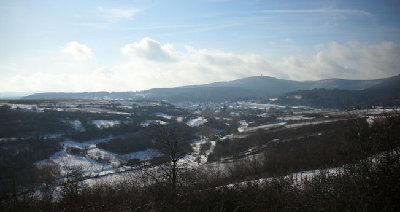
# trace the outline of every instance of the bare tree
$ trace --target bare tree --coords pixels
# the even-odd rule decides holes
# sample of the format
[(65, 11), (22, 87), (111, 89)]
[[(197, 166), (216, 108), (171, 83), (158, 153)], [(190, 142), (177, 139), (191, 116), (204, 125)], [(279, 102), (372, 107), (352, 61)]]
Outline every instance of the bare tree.
[(50, 200), (51, 202), (52, 196), (52, 192), (53, 186), (57, 183), (57, 179), (61, 174), (60, 166), (56, 163), (51, 160), (47, 162), (42, 164), (37, 165), (35, 170), (36, 182), (40, 187), (43, 197), (43, 199)]
[(166, 176), (172, 193), (175, 194), (178, 180), (178, 176), (183, 167), (178, 166), (178, 162), (187, 154), (193, 151), (190, 141), (192, 137), (192, 133), (189, 127), (182, 123), (174, 122), (167, 125), (157, 125), (156, 130), (154, 136), (155, 141), (155, 146), (160, 152), (164, 154), (164, 163), (161, 168)]
[(79, 166), (72, 166), (65, 162), (67, 161), (62, 161), (62, 167), (65, 173), (64, 174), (61, 185), (61, 194), (63, 198), (69, 202), (76, 200), (80, 191), (82, 186), (83, 174), (83, 167), (78, 165)]
[(212, 132), (211, 128), (205, 125), (203, 125), (199, 127), (198, 130), (199, 134), (204, 138), (209, 138), (212, 133)]

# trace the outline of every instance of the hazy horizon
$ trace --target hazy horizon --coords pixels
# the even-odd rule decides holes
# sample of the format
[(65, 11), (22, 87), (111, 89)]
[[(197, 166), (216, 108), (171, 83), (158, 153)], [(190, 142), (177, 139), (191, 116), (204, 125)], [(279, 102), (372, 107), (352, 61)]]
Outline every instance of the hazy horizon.
[[(203, 85), (221, 82), (228, 82), (243, 79), (245, 78), (237, 78), (239, 79), (235, 79), (227, 81), (218, 81), (202, 84), (184, 84), (179, 86), (167, 87), (155, 87), (142, 90), (135, 90), (115, 91), (112, 90), (108, 91), (104, 90), (92, 91), (55, 91), (49, 90), (45, 91), (29, 92), (16, 92), (10, 91), (0, 92), (0, 100), (1, 98), (5, 99), (9, 98), (13, 99), (15, 98), (22, 97), (30, 95), (37, 93), (72, 93), (93, 92), (110, 92), (108, 93), (117, 92), (139, 92), (148, 90), (152, 89), (165, 88), (171, 88), (182, 87), (199, 85)], [(329, 78), (325, 79), (320, 79), (323, 80), (345, 80), (347, 79), (333, 78)], [(267, 76), (261, 75), (263, 76), (248, 76), (251, 77), (270, 77), (272, 76)], [(297, 82), (314, 81), (312, 80), (301, 80)], [(381, 78), (371, 79), (372, 80), (386, 79), (386, 76), (385, 78)], [(387, 78), (398, 76), (399, 75), (388, 76)], [(355, 80), (360, 80), (358, 79), (352, 79)], [(294, 81), (298, 81), (296, 80), (291, 80)], [(247, 78), (249, 77), (244, 77)], [(280, 78), (275, 78), (278, 79)], [(319, 80), (314, 80), (317, 81)]]
[(243, 2), (226, 0), (166, 1), (152, 0), (150, 1), (43, 1), (39, 2), (23, 1), (4, 1), (0, 3), (0, 16), (3, 20), (0, 24), (0, 76), (3, 81), (0, 86), (0, 93), (9, 92), (49, 92), (134, 91), (165, 87), (173, 87), (233, 80), (253, 76), (266, 76), (299, 81), (335, 78), (348, 79), (377, 79), (398, 75), (400, 68), (400, 15), (397, 11), (400, 7), (399, 1), (323, 1), (319, 2), (299, 1), (264, 1), (256, 0)]

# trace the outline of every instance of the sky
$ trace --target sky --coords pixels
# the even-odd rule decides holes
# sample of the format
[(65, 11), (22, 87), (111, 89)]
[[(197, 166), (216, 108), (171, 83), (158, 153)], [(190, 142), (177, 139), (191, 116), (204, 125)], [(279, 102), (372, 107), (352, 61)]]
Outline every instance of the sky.
[(136, 91), (159, 87), (171, 87), (231, 80), (260, 75), (299, 81), (333, 78), (354, 79), (372, 79), (389, 77), (400, 74), (400, 1), (396, 0), (333, 0), (329, 1), (295, 0), (249, 0), (245, 1), (223, 0), (89, 0), (31, 0), (0, 0), (0, 92), (70, 92), (93, 91)]

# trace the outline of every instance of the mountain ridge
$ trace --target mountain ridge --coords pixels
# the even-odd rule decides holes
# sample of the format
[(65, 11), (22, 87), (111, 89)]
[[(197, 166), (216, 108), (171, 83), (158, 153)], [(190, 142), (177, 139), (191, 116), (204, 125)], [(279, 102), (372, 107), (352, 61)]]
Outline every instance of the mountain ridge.
[(191, 85), (169, 88), (153, 88), (148, 90), (137, 92), (56, 92), (36, 93), (22, 98), (25, 99), (147, 99), (164, 100), (173, 102), (192, 101), (220, 101), (236, 99), (259, 97), (267, 98), (272, 97), (276, 97), (288, 93), (300, 90), (311, 90), (317, 88), (351, 90), (363, 90), (383, 83), (390, 80), (392, 77), (382, 79), (368, 80), (327, 79), (312, 81), (298, 81), (282, 79), (266, 76), (254, 76), (228, 81), (215, 82), (207, 84)]
[[(300, 90), (284, 94), (278, 98), (277, 103), (287, 105), (302, 105), (321, 108), (337, 108), (341, 109), (354, 108), (366, 108), (374, 106), (397, 107), (400, 105), (400, 75), (391, 77), (385, 79), (380, 83), (361, 90), (325, 89), (327, 88), (315, 88), (311, 90)], [(299, 98), (294, 98), (296, 96)]]

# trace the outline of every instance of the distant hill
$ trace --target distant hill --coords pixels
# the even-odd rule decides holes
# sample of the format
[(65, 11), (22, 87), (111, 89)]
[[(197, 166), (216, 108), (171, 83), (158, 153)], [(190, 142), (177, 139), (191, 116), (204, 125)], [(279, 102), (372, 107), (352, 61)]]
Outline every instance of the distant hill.
[(44, 93), (37, 93), (23, 97), (22, 99), (94, 99), (92, 100), (101, 99), (103, 100), (108, 99), (126, 99), (124, 100), (133, 99), (137, 99), (138, 97), (135, 92), (46, 92)]
[(336, 89), (317, 88), (310, 90), (302, 90), (288, 93), (279, 97), (277, 103), (288, 105), (301, 105), (317, 107), (334, 108), (360, 108), (374, 106), (400, 106), (400, 75), (396, 76), (384, 79), (379, 83), (362, 90), (352, 90)]
[(296, 90), (305, 90), (317, 88), (322, 88), (333, 89), (335, 88), (347, 90), (360, 90), (380, 84), (380, 83), (386, 79), (364, 80), (356, 80), (334, 79), (327, 79), (315, 81), (300, 81), (286, 80), (265, 76), (255, 76), (231, 81), (223, 82), (218, 82), (209, 84), (188, 86), (180, 88), (216, 87), (233, 87), (242, 88), (253, 91), (257, 91), (264, 96), (267, 91), (270, 95), (274, 95)]
[(218, 82), (209, 84), (185, 86), (174, 88), (160, 88), (143, 91), (142, 93), (149, 97), (157, 99), (163, 99), (174, 102), (179, 101), (207, 101), (239, 99), (244, 98), (262, 97), (266, 98), (279, 96), (285, 93), (301, 90), (307, 90), (317, 88), (352, 90), (361, 90), (378, 85), (386, 79), (368, 80), (356, 80), (330, 79), (314, 81), (296, 81), (279, 79), (265, 76), (258, 76), (256, 77), (251, 77), (225, 82)]
[(300, 81), (286, 80), (263, 76), (257, 76), (223, 82), (217, 82), (208, 84), (184, 86), (173, 88), (154, 88), (149, 90), (138, 92), (92, 92), (70, 93), (39, 93), (23, 97), (26, 99), (144, 99), (166, 100), (172, 102), (192, 101), (196, 102), (207, 101), (219, 101), (261, 97), (266, 98), (279, 96), (289, 92), (293, 92), (299, 90), (308, 90), (316, 88), (351, 90), (361, 90), (380, 85), (380, 83), (388, 79), (366, 80), (356, 80), (330, 79), (314, 81)]
[(18, 99), (25, 96), (32, 94), (31, 92), (0, 92), (0, 99)]

